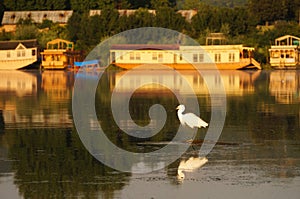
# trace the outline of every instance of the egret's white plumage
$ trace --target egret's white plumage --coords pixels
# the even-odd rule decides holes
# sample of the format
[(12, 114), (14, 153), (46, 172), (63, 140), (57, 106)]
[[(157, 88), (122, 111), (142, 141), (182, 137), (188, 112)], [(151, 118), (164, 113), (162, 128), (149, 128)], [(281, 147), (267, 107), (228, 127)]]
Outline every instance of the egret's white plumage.
[(208, 160), (206, 157), (192, 157), (185, 161), (186, 160), (183, 160), (181, 161), (178, 168), (178, 172), (177, 176), (178, 180), (182, 180), (186, 177), (185, 176), (184, 172), (192, 172), (197, 169), (203, 166)]
[(207, 123), (193, 113), (189, 113), (183, 114), (184, 110), (185, 110), (185, 106), (184, 105), (180, 105), (175, 109), (179, 110), (177, 112), (178, 118), (181, 124), (183, 125), (187, 125), (192, 128), (197, 127), (199, 128), (204, 127), (204, 128), (208, 126), (208, 123)]

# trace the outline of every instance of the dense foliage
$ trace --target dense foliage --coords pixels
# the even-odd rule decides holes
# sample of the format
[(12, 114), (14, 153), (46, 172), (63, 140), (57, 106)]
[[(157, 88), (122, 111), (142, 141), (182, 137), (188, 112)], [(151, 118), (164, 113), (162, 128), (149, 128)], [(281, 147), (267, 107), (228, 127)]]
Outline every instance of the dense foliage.
[[(241, 43), (256, 47), (256, 58), (260, 61), (266, 64), (268, 57), (268, 48), (276, 38), (285, 34), (300, 36), (300, 26), (297, 24), (300, 12), (300, 2), (297, 0), (247, 0), (225, 1), (226, 3), (222, 5), (219, 0), (176, 0), (109, 0), (26, 0), (15, 1), (7, 0), (0, 0), (1, 7), (0, 12), (6, 10), (45, 10), (68, 9), (75, 10), (72, 16), (69, 20), (67, 26), (63, 27), (46, 19), (42, 24), (34, 24), (29, 20), (21, 21), (17, 27), (16, 33), (14, 34), (4, 32), (0, 33), (0, 40), (38, 38), (42, 48), (48, 41), (58, 37), (75, 42), (76, 48), (84, 50), (88, 52), (96, 46), (101, 41), (115, 34), (129, 29), (141, 27), (163, 27), (179, 31), (189, 35), (201, 44), (205, 44), (205, 37), (212, 32), (222, 32), (228, 37), (228, 43)], [(189, 23), (184, 17), (177, 13), (177, 9), (197, 9), (197, 13)], [(133, 14), (128, 16), (120, 16), (117, 10), (126, 8), (138, 10)], [(102, 9), (101, 15), (89, 16), (87, 12), (91, 9)], [(149, 13), (147, 9), (156, 9), (156, 15)], [(267, 26), (257, 26), (266, 24), (270, 24)], [(220, 6), (214, 6), (210, 4), (215, 4)], [(233, 5), (228, 2), (235, 2)]]

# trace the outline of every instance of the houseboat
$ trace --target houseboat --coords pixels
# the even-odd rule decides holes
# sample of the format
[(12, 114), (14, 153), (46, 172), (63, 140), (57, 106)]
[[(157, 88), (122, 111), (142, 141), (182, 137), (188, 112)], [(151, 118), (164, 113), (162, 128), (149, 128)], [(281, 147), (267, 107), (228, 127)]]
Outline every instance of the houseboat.
[(271, 67), (278, 69), (295, 69), (300, 67), (300, 48), (299, 46), (300, 42), (300, 38), (294, 36), (288, 35), (286, 35), (275, 39), (275, 45), (272, 45), (270, 49), (269, 48), (270, 59), (270, 63)]
[(43, 52), (41, 53), (42, 59), (41, 68), (44, 69), (65, 69), (65, 68), (74, 66), (74, 62), (76, 61), (80, 61), (83, 59), (81, 51), (78, 51), (74, 50), (74, 43), (72, 42), (61, 39), (54, 39), (56, 40), (49, 41), (47, 44), (47, 49)]
[(111, 46), (110, 51), (110, 62), (115, 65), (125, 69), (129, 69), (143, 65), (148, 68), (153, 69), (159, 68), (162, 65), (166, 65), (178, 70), (196, 69), (248, 69), (252, 68), (261, 69), (260, 65), (252, 56), (254, 48), (246, 47), (242, 45), (226, 45), (222, 44), (222, 38), (217, 46), (214, 42), (215, 37), (207, 38), (207, 42), (205, 46), (187, 46), (176, 44), (116, 44)]
[(0, 41), (0, 69), (7, 70), (13, 70), (22, 68), (27, 66), (36, 62), (38, 58), (38, 44), (37, 40), (33, 39), (34, 40), (27, 40), (5, 41)]

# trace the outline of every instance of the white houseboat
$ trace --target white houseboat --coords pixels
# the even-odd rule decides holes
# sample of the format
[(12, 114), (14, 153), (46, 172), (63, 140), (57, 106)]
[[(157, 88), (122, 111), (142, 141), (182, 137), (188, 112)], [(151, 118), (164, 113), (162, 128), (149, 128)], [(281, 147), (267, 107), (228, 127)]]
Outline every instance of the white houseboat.
[(271, 67), (278, 69), (295, 69), (300, 67), (300, 46), (299, 48), (300, 42), (300, 38), (294, 36), (288, 35), (286, 35), (275, 39), (275, 45), (272, 45), (270, 49), (269, 48), (270, 59), (270, 63)]
[(22, 68), (32, 64), (37, 61), (38, 51), (38, 45), (37, 40), (33, 39), (35, 40), (29, 40), (7, 41), (0, 41), (0, 69), (7, 70), (13, 70)]
[(242, 45), (223, 45), (220, 41), (220, 45), (215, 45), (213, 41), (210, 44), (208, 39), (207, 41), (207, 45), (203, 46), (187, 46), (176, 44), (116, 44), (111, 46), (110, 51), (110, 62), (113, 64), (125, 69), (130, 69), (139, 66), (144, 65), (151, 69), (155, 69), (162, 65), (166, 65), (176, 69), (184, 70), (189, 69), (243, 69), (252, 68), (261, 69), (260, 65), (252, 56), (254, 48), (246, 47)]

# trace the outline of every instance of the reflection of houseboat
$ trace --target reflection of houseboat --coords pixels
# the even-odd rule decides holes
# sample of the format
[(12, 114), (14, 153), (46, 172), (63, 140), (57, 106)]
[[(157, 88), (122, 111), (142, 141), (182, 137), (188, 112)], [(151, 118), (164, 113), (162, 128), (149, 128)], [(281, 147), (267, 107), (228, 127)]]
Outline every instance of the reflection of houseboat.
[(270, 50), (269, 48), (270, 58), (270, 63), (272, 67), (280, 69), (290, 69), (288, 68), (294, 69), (300, 66), (300, 50), (299, 46), (300, 42), (300, 38), (294, 36), (288, 35), (277, 38), (275, 41), (275, 45), (272, 45)]
[(47, 43), (47, 49), (43, 52), (41, 53), (42, 57), (42, 62), (41, 67), (44, 69), (64, 69), (70, 66), (73, 66), (75, 61), (81, 61), (82, 59), (82, 55), (81, 51), (75, 51), (74, 48), (74, 44), (75, 43), (60, 39), (56, 39)]
[(54, 99), (58, 101), (62, 100), (62, 101), (70, 98), (70, 89), (72, 88), (74, 81), (73, 77), (73, 73), (65, 71), (44, 71), (42, 74), (42, 78), (41, 87), (43, 90), (47, 95), (49, 99)]
[(110, 51), (110, 62), (122, 68), (128, 69), (145, 64), (153, 69), (157, 68), (161, 65), (167, 65), (177, 69), (193, 69), (197, 68), (202, 69), (241, 69), (252, 68), (261, 69), (260, 64), (252, 58), (252, 53), (255, 48), (244, 47), (241, 45), (223, 45), (221, 41), (224, 39), (220, 38), (219, 46), (214, 44), (215, 36), (207, 39), (207, 45), (203, 46), (188, 46), (160, 44), (120, 44), (112, 45)]
[(16, 93), (17, 96), (21, 96), (31, 94), (31, 95), (36, 93), (37, 91), (37, 77), (29, 73), (27, 73), (20, 71), (1, 71), (0, 74), (0, 92), (9, 92)]
[(300, 90), (300, 82), (299, 73), (296, 72), (298, 71), (275, 71), (270, 73), (270, 83), (269, 88), (271, 95), (275, 96), (276, 100), (280, 103), (287, 104), (295, 103), (299, 103), (300, 99), (300, 94), (299, 96)]
[[(184, 94), (190, 94), (190, 87), (196, 94), (203, 95), (209, 94), (207, 85), (209, 85), (211, 91), (217, 94), (223, 92), (223, 86), (227, 95), (236, 96), (241, 96), (247, 93), (254, 93), (254, 82), (260, 76), (260, 71), (254, 71), (252, 72), (236, 70), (225, 70), (218, 72), (212, 70), (208, 70), (201, 73), (201, 76), (198, 72), (190, 70), (181, 70), (180, 74), (174, 71), (160, 70), (162, 71), (153, 71), (151, 70), (147, 71), (131, 70), (130, 72), (124, 71), (117, 73), (113, 79), (111, 79), (111, 83), (112, 89), (116, 92), (125, 93), (139, 88), (139, 91), (156, 92), (162, 94), (165, 89), (164, 85), (174, 91)], [(145, 82), (155, 82), (152, 84), (145, 84)], [(187, 81), (187, 85), (183, 83)]]
[(37, 40), (21, 40), (17, 41), (0, 41), (0, 69), (19, 69), (29, 65), (32, 64), (37, 61), (38, 49), (38, 47)]

